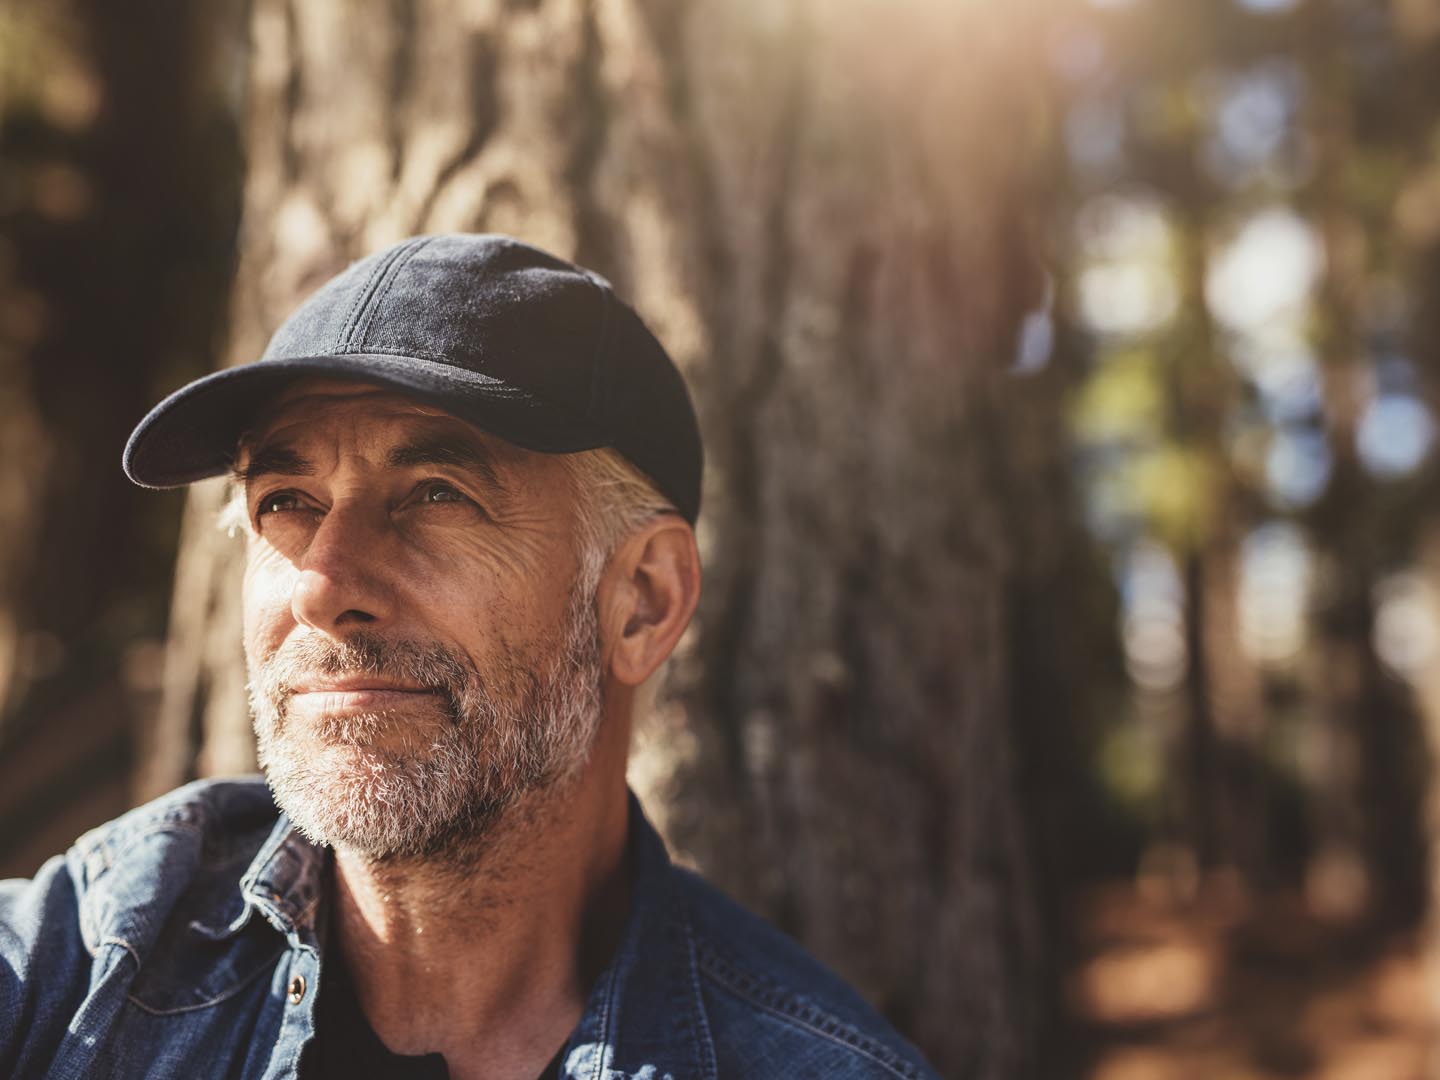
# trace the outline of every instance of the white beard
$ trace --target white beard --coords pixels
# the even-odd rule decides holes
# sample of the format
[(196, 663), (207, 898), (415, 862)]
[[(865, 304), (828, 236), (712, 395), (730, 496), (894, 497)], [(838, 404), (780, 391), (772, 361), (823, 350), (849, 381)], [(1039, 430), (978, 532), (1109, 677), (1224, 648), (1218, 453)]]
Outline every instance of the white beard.
[[(251, 657), (250, 697), (260, 762), (278, 805), (311, 842), (348, 849), (372, 861), (442, 854), (482, 842), (526, 794), (549, 788), (563, 790), (582, 770), (594, 743), (601, 717), (599, 640), (593, 589), (573, 592), (562, 633), (524, 657), (508, 657), (499, 671), (482, 673), (456, 652), (440, 645), (390, 640), (361, 630), (343, 641), (317, 636), (297, 639), (257, 662)], [(381, 713), (328, 717), (303, 727), (287, 724), (287, 707), (294, 687), (314, 675), (360, 674), (404, 679), (438, 691), (432, 699), (448, 713), (424, 729), (429, 735), (401, 728), (401, 718)]]

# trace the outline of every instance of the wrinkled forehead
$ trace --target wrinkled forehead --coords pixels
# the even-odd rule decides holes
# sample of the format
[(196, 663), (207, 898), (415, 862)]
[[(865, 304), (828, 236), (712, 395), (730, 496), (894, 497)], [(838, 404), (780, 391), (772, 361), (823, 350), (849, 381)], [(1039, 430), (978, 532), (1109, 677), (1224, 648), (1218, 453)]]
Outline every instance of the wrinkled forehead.
[(479, 428), (439, 408), (388, 387), (356, 380), (315, 377), (295, 381), (262, 408), (241, 436), (236, 451), (236, 463), (240, 468), (258, 448), (301, 441), (328, 430), (363, 429), (367, 438), (381, 443), (402, 441), (420, 434), (451, 439), (483, 449), (487, 458), (515, 469), (553, 457), (524, 449)]

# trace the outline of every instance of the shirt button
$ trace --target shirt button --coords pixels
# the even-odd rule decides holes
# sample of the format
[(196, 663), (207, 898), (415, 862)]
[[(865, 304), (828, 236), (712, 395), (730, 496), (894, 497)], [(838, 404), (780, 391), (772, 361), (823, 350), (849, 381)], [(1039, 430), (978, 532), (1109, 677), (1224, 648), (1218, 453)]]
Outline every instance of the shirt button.
[(303, 999), (306, 988), (306, 983), (303, 976), (297, 975), (290, 980), (288, 987), (288, 999), (291, 1005), (299, 1005)]

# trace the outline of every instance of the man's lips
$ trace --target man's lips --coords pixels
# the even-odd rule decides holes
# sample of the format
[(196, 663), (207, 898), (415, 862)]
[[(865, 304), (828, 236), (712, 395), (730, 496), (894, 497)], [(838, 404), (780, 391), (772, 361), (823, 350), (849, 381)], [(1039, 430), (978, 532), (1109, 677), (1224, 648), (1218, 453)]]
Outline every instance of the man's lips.
[(390, 709), (412, 704), (437, 695), (438, 691), (415, 684), (370, 677), (316, 680), (307, 681), (292, 688), (289, 696), (291, 705), (327, 713)]
[(295, 685), (292, 689), (293, 693), (396, 692), (403, 693), (433, 693), (433, 690), (415, 683), (370, 677), (350, 677), (335, 679), (314, 679)]

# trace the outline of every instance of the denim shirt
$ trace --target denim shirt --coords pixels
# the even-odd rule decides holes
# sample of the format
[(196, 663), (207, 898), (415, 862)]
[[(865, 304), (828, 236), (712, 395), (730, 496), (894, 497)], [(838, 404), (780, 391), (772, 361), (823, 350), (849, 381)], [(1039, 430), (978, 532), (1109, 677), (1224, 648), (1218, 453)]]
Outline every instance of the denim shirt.
[[(326, 911), (326, 851), (307, 842), (274, 807), (263, 780), (194, 783), (84, 835), (69, 852), (48, 861), (33, 880), (0, 881), (0, 1075), (11, 1077), (292, 1078), (314, 1029), (315, 1001), (323, 986), (321, 927)], [(617, 951), (589, 994), (586, 1008), (562, 1055), (563, 1075), (578, 1080), (688, 1080), (692, 1078), (911, 1078), (936, 1076), (916, 1051), (850, 989), (786, 937), (668, 859), (663, 844), (631, 797), (630, 831), (634, 871), (631, 908)]]

